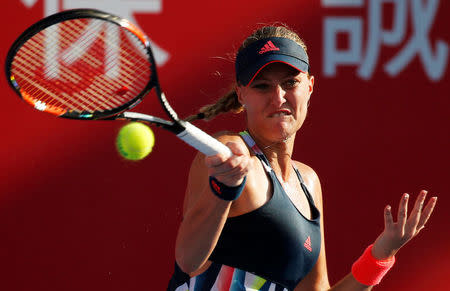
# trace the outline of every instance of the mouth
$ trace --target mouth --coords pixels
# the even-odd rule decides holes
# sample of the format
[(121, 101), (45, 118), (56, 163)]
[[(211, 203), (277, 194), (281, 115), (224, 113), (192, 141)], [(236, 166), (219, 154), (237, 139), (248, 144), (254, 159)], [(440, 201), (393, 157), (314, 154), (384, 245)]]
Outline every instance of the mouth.
[(270, 113), (269, 116), (269, 118), (274, 118), (288, 116), (292, 115), (291, 111), (287, 109), (281, 109)]

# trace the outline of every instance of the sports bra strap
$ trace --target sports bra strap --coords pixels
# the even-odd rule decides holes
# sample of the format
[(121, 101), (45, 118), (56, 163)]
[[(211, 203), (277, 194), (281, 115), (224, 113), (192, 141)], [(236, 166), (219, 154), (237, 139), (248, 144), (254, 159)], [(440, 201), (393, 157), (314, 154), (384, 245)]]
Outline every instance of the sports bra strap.
[(302, 185), (303, 183), (304, 185), (304, 181), (300, 172), (297, 167), (293, 161), (291, 161), (292, 166), (294, 169)]
[(272, 169), (269, 162), (262, 151), (257, 145), (253, 139), (247, 131), (243, 131), (239, 133), (246, 143), (253, 151), (257, 157), (261, 160), (262, 164), (263, 165), (266, 172), (269, 173), (273, 170)]
[[(248, 132), (246, 130), (239, 133), (246, 143), (253, 151), (257, 157), (261, 160), (265, 170), (269, 173), (273, 170), (272, 169), (269, 162), (262, 151), (255, 142)], [(304, 184), (304, 181), (300, 173), (300, 172), (294, 162), (295, 161), (291, 161), (292, 166), (294, 169), (301, 183)]]
[[(265, 170), (269, 174), (273, 172), (273, 175), (278, 179), (272, 169), (268, 160), (262, 151), (255, 142), (248, 132), (249, 131), (243, 131), (239, 133), (246, 143), (253, 151), (255, 154), (260, 160)], [(315, 206), (314, 200), (308, 190), (300, 172), (294, 162), (294, 161), (291, 160), (291, 164), (293, 168), (296, 173), (301, 185), (302, 189), (306, 196), (310, 204)]]

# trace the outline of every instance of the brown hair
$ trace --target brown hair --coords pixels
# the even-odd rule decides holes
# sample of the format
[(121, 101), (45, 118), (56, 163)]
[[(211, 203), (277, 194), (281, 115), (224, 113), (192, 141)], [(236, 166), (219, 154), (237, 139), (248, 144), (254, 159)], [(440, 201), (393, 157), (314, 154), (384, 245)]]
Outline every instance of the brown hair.
[[(191, 122), (200, 119), (210, 120), (220, 114), (230, 112), (239, 113), (243, 111), (243, 106), (239, 103), (236, 88), (237, 84), (234, 83), (231, 90), (224, 95), (214, 104), (206, 105), (199, 109), (199, 113), (188, 117), (184, 120)], [(282, 37), (290, 39), (302, 46), (306, 53), (307, 48), (303, 40), (293, 31), (283, 24), (278, 25), (264, 26), (256, 30), (248, 37), (244, 41), (238, 51), (238, 52), (245, 48), (252, 43), (261, 39), (272, 37)]]

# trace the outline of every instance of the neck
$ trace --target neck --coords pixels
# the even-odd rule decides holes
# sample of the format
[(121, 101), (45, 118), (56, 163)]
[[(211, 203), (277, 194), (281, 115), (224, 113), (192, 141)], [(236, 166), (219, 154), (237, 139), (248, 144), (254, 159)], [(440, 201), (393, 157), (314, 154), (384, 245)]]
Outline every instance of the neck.
[(258, 136), (254, 134), (249, 130), (249, 134), (251, 135), (255, 142), (262, 151), (270, 163), (271, 166), (277, 175), (285, 181), (287, 181), (291, 173), (292, 169), (292, 156), (295, 137), (295, 134), (287, 137), (287, 138), (277, 141), (273, 141), (267, 140)]

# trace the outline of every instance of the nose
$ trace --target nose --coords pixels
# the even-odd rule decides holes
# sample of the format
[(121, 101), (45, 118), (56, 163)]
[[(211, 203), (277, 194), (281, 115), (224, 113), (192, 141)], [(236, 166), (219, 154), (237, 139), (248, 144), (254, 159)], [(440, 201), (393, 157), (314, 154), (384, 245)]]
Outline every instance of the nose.
[(279, 106), (285, 103), (286, 101), (286, 91), (279, 85), (277, 85), (274, 90), (272, 98), (272, 103), (277, 106)]

